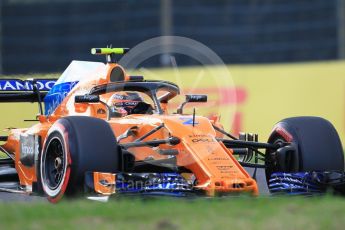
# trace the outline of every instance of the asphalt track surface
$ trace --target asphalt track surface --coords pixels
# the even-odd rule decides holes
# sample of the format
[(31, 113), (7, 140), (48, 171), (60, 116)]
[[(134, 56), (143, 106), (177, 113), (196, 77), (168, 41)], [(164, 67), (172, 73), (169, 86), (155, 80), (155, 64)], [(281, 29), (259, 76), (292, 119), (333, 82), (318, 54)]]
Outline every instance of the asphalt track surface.
[[(44, 197), (34, 196), (23, 194), (12, 193), (4, 192), (0, 192), (0, 202), (47, 202), (47, 201)], [(269, 194), (268, 189), (266, 183), (265, 174), (263, 169), (258, 169), (257, 174), (257, 180), (259, 187), (261, 197), (262, 196), (268, 196)], [(251, 175), (253, 171), (253, 169), (247, 169), (247, 170)]]

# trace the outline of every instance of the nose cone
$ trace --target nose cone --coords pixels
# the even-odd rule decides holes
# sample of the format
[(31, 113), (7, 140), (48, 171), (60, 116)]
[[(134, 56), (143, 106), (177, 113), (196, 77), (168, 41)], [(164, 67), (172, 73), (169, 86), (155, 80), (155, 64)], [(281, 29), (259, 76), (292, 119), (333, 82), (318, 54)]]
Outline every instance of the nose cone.
[(210, 196), (214, 196), (217, 194), (234, 193), (247, 192), (257, 196), (258, 192), (258, 189), (256, 181), (250, 177), (250, 176), (233, 156), (232, 151), (228, 149), (221, 143), (216, 140), (216, 133), (211, 123), (207, 118), (201, 117), (196, 117), (194, 121), (192, 116), (181, 116), (179, 117), (169, 117), (164, 122), (166, 128), (175, 136), (181, 139), (185, 154), (179, 154), (177, 157), (179, 165), (187, 168), (192, 171), (196, 178), (197, 182), (195, 188), (203, 191)]
[(213, 178), (215, 179), (210, 179), (207, 185), (208, 186), (201, 185), (195, 187), (197, 188), (205, 191), (206, 195), (210, 196), (223, 195), (234, 193), (238, 194), (239, 193), (247, 193), (256, 196), (260, 193), (259, 192), (257, 184), (255, 180), (251, 178), (239, 178), (227, 179)]

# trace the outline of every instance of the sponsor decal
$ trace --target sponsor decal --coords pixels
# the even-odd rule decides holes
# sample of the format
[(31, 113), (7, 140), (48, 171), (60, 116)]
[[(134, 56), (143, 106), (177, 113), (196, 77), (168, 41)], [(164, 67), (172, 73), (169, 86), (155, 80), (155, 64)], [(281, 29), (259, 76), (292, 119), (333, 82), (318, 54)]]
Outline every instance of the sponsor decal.
[(188, 101), (199, 102), (203, 102), (207, 101), (207, 96), (205, 95), (187, 95), (188, 99)]
[(205, 137), (209, 137), (209, 135), (203, 134), (195, 134), (191, 135), (187, 135), (191, 138), (195, 138), (197, 137), (201, 138)]
[(215, 142), (213, 139), (209, 138), (195, 138), (191, 140), (193, 141), (191, 142), (196, 143), (200, 143), (198, 142), (205, 143), (210, 143)]
[[(33, 81), (31, 80), (10, 79), (9, 79), (7, 80), (0, 80), (0, 91), (32, 91), (33, 89)], [(36, 79), (36, 84), (39, 90), (43, 91), (47, 91), (51, 90), (55, 83), (55, 80), (45, 79)]]
[(37, 160), (39, 151), (39, 136), (35, 135), (20, 134), (20, 160), (22, 164), (28, 167), (32, 167), (34, 165), (34, 161)]
[(213, 161), (226, 161), (230, 159), (226, 157), (211, 157), (209, 158), (208, 159), (208, 160)]
[(133, 101), (129, 101), (127, 102), (118, 102), (113, 104), (114, 106), (119, 107), (134, 106), (135, 106), (140, 102)]
[(194, 144), (195, 143), (208, 143), (213, 145), (205, 147), (208, 148), (206, 149), (209, 153), (213, 153), (215, 146), (214, 147), (213, 143), (216, 143), (216, 141), (212, 136), (204, 134), (196, 134), (192, 135), (188, 135), (188, 136)]
[(87, 102), (91, 103), (95, 103), (99, 102), (99, 96), (97, 95), (91, 95), (85, 94), (87, 95), (81, 95), (75, 96), (75, 103), (83, 103)]
[(126, 96), (124, 95), (114, 94), (112, 97), (112, 99), (123, 100), (125, 100)]
[(232, 171), (233, 166), (228, 166), (218, 165), (220, 166), (216, 166), (216, 167), (220, 173), (225, 173), (227, 174), (232, 172), (233, 170)]
[[(184, 117), (180, 118), (183, 122), (182, 124), (187, 125), (193, 125), (193, 118), (189, 118)], [(194, 124), (194, 125), (198, 125), (199, 124), (196, 120), (196, 118)]]
[(136, 93), (127, 92), (125, 95), (121, 94), (113, 94), (112, 99), (117, 100), (122, 100), (137, 101), (141, 101), (142, 99), (139, 95), (139, 94), (135, 92)]

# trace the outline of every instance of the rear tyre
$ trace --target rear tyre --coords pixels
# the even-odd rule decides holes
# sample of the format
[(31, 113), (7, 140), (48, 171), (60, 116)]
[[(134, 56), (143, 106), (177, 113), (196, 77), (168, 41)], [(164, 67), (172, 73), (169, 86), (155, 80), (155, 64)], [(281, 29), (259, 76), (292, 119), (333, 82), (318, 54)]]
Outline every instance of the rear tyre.
[(72, 116), (63, 118), (57, 121), (51, 128), (46, 139), (40, 159), (40, 174), (43, 191), (47, 196), (49, 201), (56, 202), (60, 200), (64, 194), (69, 195), (75, 195), (83, 191), (85, 173), (91, 171), (116, 173), (119, 169), (119, 155), (121, 150), (117, 144), (116, 139), (111, 128), (108, 123), (103, 120), (90, 117)]
[(286, 159), (286, 164), (281, 164), (274, 151), (270, 150), (266, 151), (265, 161), (266, 163), (266, 171), (265, 169), (267, 184), (273, 172), (296, 172), (319, 171), (327, 171), (331, 170), (344, 171), (344, 156), (341, 142), (337, 132), (332, 124), (328, 121), (322, 118), (316, 117), (295, 117), (285, 119), (276, 124), (269, 138), (268, 143), (291, 142), (296, 147), (297, 151), (292, 152)]

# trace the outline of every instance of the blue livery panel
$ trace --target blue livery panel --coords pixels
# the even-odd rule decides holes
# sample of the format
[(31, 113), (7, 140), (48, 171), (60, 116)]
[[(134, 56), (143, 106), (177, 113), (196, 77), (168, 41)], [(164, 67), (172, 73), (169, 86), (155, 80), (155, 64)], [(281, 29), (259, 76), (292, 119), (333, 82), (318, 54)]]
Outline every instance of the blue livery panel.
[(45, 115), (49, 115), (52, 114), (59, 105), (67, 95), (74, 87), (79, 81), (76, 81), (72, 82), (64, 82), (53, 86), (52, 88), (45, 97), (44, 99), (45, 107)]
[(345, 173), (342, 171), (313, 171), (309, 172), (296, 172), (290, 173), (276, 172), (271, 175), (268, 186), (271, 193), (274, 194), (280, 194), (303, 195), (309, 195), (326, 193), (328, 191), (332, 191), (338, 194), (345, 194)]

